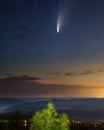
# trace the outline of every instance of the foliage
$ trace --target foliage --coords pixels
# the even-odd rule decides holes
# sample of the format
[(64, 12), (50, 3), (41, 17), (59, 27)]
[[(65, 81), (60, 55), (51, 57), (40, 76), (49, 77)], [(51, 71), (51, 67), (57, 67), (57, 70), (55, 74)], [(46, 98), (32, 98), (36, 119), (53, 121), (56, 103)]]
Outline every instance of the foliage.
[(16, 110), (13, 116), (14, 120), (16, 121), (20, 121), (22, 119), (22, 115), (21, 111), (17, 110)]
[(68, 118), (66, 114), (58, 115), (58, 114), (53, 104), (54, 103), (48, 103), (47, 107), (41, 110), (42, 111), (37, 111), (35, 115), (33, 115), (33, 116), (30, 120), (30, 130), (69, 130), (69, 127), (70, 123)]

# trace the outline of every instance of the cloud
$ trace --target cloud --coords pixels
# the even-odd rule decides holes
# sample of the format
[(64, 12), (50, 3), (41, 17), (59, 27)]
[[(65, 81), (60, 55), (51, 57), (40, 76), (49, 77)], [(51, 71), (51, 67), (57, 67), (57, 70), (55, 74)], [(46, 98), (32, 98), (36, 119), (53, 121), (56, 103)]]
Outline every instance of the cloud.
[(0, 80), (1, 81), (27, 81), (34, 80), (35, 81), (42, 80), (42, 78), (38, 77), (32, 77), (27, 75), (24, 75), (20, 76), (9, 76), (5, 78), (1, 79)]
[(6, 76), (12, 76), (12, 73), (6, 73)]
[(76, 74), (77, 73), (70, 72), (69, 73), (65, 73), (66, 76), (75, 76)]
[[(68, 72), (63, 75), (67, 76), (84, 76), (93, 74), (97, 72), (99, 73), (103, 73), (104, 71), (103, 69), (99, 69), (97, 70), (87, 70), (80, 72)], [(55, 78), (60, 78), (61, 75), (62, 77), (63, 73), (59, 72), (50, 72), (52, 73), (48, 73), (48, 75), (52, 76), (53, 80), (54, 78), (57, 79)]]
[(11, 25), (9, 29), (9, 31), (14, 33), (16, 38), (19, 39), (20, 39), (26, 36), (31, 34), (32, 32), (32, 31), (28, 26), (24, 25), (16, 24), (18, 25)]
[[(94, 71), (92, 70), (85, 70), (87, 71), (79, 72), (80, 73), (74, 72), (68, 72), (64, 74), (67, 76), (75, 76), (88, 75), (94, 73)], [(61, 76), (63, 74), (60, 72), (50, 72), (52, 73), (48, 73), (48, 75), (57, 77), (57, 78)]]
[(22, 38), (29, 34), (31, 34), (32, 31), (26, 26), (24, 25), (19, 28), (21, 29), (19, 29), (17, 34), (16, 37), (18, 39)]
[(61, 75), (61, 72), (51, 72), (47, 74), (50, 76), (49, 79), (59, 79)]
[(92, 74), (94, 72), (92, 70), (88, 70), (81, 73), (76, 74), (78, 75), (85, 75)]
[(54, 72), (52, 73), (52, 72), (47, 74), (52, 75), (61, 75), (61, 72)]
[(95, 71), (99, 72), (104, 72), (104, 70), (102, 69), (100, 69)]
[(88, 75), (94, 73), (94, 71), (92, 70), (89, 70), (85, 71), (78, 73), (71, 72), (67, 73), (64, 74), (67, 76), (75, 76)]
[(42, 83), (42, 79), (38, 77), (22, 76), (18, 77), (7, 77), (3, 79), (0, 79), (0, 97), (67, 97), (80, 96), (80, 94), (83, 94), (84, 97), (84, 92), (82, 92), (88, 88), (84, 86), (79, 84), (72, 85), (56, 84), (48, 84)]

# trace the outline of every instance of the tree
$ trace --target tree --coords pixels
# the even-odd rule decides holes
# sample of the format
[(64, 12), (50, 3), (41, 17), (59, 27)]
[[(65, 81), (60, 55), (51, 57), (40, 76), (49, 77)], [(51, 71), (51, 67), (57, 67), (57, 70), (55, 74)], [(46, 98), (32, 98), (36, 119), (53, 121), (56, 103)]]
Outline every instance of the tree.
[(66, 114), (58, 115), (58, 114), (55, 108), (53, 103), (48, 103), (47, 107), (41, 110), (42, 111), (37, 111), (35, 115), (34, 114), (30, 120), (30, 130), (69, 130), (69, 127), (70, 123), (68, 118)]
[(22, 115), (21, 111), (17, 110), (16, 110), (13, 116), (13, 119), (18, 122), (23, 118)]
[(23, 119), (21, 111), (17, 110), (16, 110), (12, 116), (10, 120), (10, 128), (12, 129), (19, 130), (17, 129), (21, 130), (22, 122)]

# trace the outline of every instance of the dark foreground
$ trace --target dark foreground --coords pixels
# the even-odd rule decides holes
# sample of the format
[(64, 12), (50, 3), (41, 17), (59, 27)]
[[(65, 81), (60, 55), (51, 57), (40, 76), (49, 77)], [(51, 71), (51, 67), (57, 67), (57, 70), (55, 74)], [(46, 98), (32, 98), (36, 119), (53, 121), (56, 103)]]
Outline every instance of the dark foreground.
[[(70, 130), (104, 130), (104, 122), (100, 122), (92, 121), (94, 122), (90, 121), (91, 122), (86, 121), (72, 120), (70, 121), (71, 125), (69, 126), (70, 128)], [(13, 120), (0, 120), (0, 130), (29, 130), (30, 127), (29, 120), (27, 120), (23, 119), (19, 121)]]

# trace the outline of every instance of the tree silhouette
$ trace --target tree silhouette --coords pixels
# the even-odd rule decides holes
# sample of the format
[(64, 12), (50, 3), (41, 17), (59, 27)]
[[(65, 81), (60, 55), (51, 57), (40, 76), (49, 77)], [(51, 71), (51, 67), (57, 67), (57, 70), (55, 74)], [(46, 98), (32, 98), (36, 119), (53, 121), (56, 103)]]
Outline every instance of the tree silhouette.
[(69, 127), (70, 123), (68, 118), (66, 114), (58, 115), (58, 114), (55, 108), (53, 103), (48, 103), (47, 107), (41, 110), (42, 111), (37, 111), (35, 115), (33, 115), (33, 116), (30, 120), (30, 130), (67, 130), (71, 129)]
[(15, 121), (19, 122), (23, 117), (22, 118), (22, 114), (21, 111), (17, 110), (16, 110), (13, 117)]

